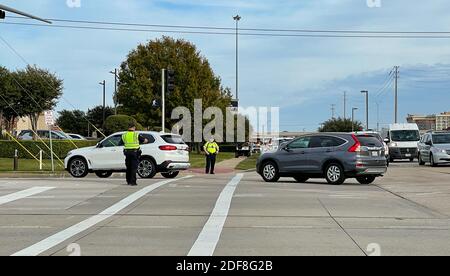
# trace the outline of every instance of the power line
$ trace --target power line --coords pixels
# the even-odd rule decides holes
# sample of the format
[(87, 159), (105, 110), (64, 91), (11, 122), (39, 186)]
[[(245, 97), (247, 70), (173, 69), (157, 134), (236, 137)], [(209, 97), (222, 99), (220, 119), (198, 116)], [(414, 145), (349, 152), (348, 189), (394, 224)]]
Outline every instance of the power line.
[[(295, 37), (318, 38), (356, 38), (379, 39), (450, 39), (450, 33), (447, 35), (342, 35), (320, 34), (291, 34), (269, 33), (258, 33), (242, 32), (242, 29), (238, 36), (248, 36), (271, 37)], [(0, 24), (9, 25), (14, 25), (38, 27), (57, 28), (73, 29), (92, 30), (114, 31), (133, 32), (171, 33), (182, 34), (218, 35), (236, 35), (236, 33), (232, 32), (195, 31), (168, 30), (146, 29), (124, 28), (101, 27), (87, 26), (63, 25), (50, 25), (31, 23), (0, 22)]]
[[(365, 34), (450, 34), (450, 31), (381, 31), (359, 30), (325, 30), (303, 29), (291, 29), (269, 28), (240, 28), (241, 31), (250, 31), (273, 32), (284, 32), (317, 33), (342, 33)], [(145, 27), (171, 28), (184, 29), (192, 29), (215, 30), (227, 30), (234, 31), (235, 29), (231, 27), (205, 26), (181, 25), (154, 24), (138, 23), (115, 22), (107, 21), (99, 21), (77, 20), (50, 18), (49, 20), (56, 22), (69, 23), (91, 24), (102, 25), (124, 26)], [(7, 18), (20, 19), (30, 20), (31, 19), (23, 17), (17, 16), (7, 16)]]

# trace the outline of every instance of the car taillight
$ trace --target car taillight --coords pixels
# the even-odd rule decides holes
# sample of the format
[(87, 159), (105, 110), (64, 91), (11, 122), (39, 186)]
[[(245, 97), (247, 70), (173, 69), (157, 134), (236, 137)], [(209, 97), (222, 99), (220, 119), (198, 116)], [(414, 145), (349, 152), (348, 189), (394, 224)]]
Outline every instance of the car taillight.
[(165, 146), (160, 146), (159, 149), (163, 151), (173, 151), (177, 150), (177, 147), (175, 146), (167, 145), (163, 145)]
[(359, 152), (361, 148), (361, 144), (357, 137), (353, 134), (352, 133), (352, 137), (354, 141), (354, 145), (347, 151), (351, 152)]

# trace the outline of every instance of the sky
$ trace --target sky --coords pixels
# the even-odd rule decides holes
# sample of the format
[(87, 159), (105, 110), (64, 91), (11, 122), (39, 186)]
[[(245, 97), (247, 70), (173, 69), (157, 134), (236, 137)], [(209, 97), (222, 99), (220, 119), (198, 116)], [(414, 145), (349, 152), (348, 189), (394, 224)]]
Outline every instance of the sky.
[[(440, 39), (323, 38), (240, 36), (240, 100), (242, 106), (280, 107), (280, 129), (288, 131), (315, 131), (321, 123), (332, 116), (331, 105), (336, 105), (336, 116), (343, 116), (343, 92), (347, 91), (348, 101), (346, 117), (350, 116), (352, 106), (358, 108), (356, 119), (365, 122), (365, 99), (360, 90), (368, 90), (370, 97), (370, 127), (385, 126), (394, 121), (394, 90), (389, 75), (394, 66), (400, 66), (399, 91), (399, 117), (401, 122), (406, 121), (407, 114), (435, 114), (450, 110), (450, 38)], [(450, 2), (445, 0), (423, 1), (395, 0), (156, 0), (79, 0), (79, 5), (67, 5), (78, 0), (0, 0), (0, 4), (6, 5), (48, 18), (152, 24), (235, 27), (232, 16), (238, 14), (242, 16), (240, 27), (247, 28), (386, 31), (450, 31)], [(64, 99), (60, 100), (57, 110), (75, 108), (84, 110), (102, 103), (102, 88), (98, 83), (105, 79), (107, 83), (108, 102), (111, 106), (115, 79), (109, 72), (120, 65), (137, 45), (167, 35), (192, 41), (210, 62), (215, 73), (222, 78), (223, 85), (235, 91), (235, 37), (230, 35), (179, 34), (159, 32), (127, 32), (96, 30), (81, 30), (0, 24), (0, 34), (26, 62), (48, 69), (64, 80)], [(15, 71), (27, 65), (0, 40), (0, 65)], [(33, 22), (8, 17), (4, 22)]]

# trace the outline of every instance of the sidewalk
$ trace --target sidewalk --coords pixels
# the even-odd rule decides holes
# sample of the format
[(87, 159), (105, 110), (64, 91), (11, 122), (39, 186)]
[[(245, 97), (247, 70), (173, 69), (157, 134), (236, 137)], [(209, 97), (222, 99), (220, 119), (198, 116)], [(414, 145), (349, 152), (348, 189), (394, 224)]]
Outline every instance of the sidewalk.
[[(234, 158), (226, 160), (216, 164), (215, 169), (215, 173), (218, 174), (224, 174), (231, 173), (235, 172), (235, 168), (238, 164), (246, 159), (241, 157), (239, 158)], [(189, 172), (199, 174), (204, 174), (205, 172), (205, 168), (193, 168), (189, 170)]]

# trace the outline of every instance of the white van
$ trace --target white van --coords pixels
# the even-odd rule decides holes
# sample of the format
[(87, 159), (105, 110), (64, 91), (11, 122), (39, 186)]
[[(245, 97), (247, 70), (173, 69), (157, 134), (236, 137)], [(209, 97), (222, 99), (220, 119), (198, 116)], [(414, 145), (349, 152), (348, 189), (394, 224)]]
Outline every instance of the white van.
[(383, 137), (388, 145), (389, 149), (390, 161), (402, 159), (409, 159), (411, 162), (418, 157), (418, 143), (420, 140), (420, 136), (419, 127), (415, 124), (393, 124), (388, 127), (390, 128), (383, 131)]

